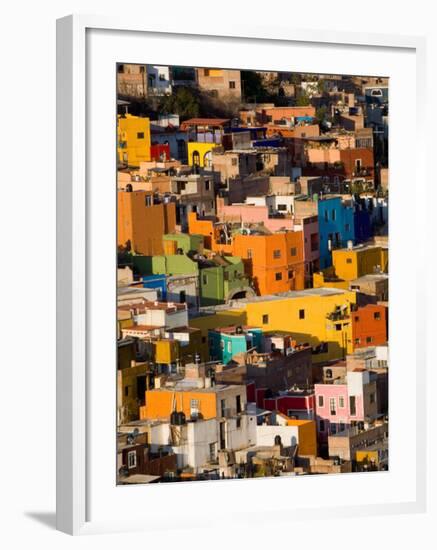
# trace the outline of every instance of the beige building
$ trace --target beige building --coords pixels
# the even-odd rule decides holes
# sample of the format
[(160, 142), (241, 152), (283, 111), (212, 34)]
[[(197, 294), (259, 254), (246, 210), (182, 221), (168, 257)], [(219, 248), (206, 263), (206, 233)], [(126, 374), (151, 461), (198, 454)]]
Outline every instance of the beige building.
[(337, 456), (343, 460), (355, 460), (357, 451), (372, 445), (384, 445), (388, 437), (388, 424), (385, 423), (375, 426), (367, 430), (360, 430), (358, 426), (353, 427), (328, 437), (329, 456), (333, 457)]
[(198, 86), (201, 90), (208, 91), (214, 96), (221, 99), (233, 98), (241, 101), (241, 79), (239, 70), (214, 69), (210, 68), (200, 68), (196, 70), (196, 78)]

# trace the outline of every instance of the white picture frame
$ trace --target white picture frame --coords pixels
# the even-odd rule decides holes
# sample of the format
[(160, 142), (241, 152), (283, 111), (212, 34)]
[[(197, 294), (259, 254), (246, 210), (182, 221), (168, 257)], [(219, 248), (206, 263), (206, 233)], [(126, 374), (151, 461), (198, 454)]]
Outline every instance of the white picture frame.
[[(154, 40), (177, 40), (182, 37), (199, 40), (213, 39), (228, 44), (233, 41), (240, 46), (262, 44), (264, 48), (291, 45), (351, 49), (362, 48), (364, 57), (371, 50), (413, 55), (415, 66), (415, 114), (417, 146), (413, 152), (415, 177), (418, 184), (425, 181), (423, 153), (419, 139), (423, 116), (423, 93), (425, 86), (425, 38), (420, 37), (311, 31), (284, 27), (234, 26), (225, 32), (212, 24), (202, 25), (202, 36), (198, 35), (195, 27), (181, 31), (176, 23), (165, 20), (165, 24), (104, 17), (75, 15), (58, 20), (57, 27), (57, 528), (71, 535), (116, 530), (158, 528), (158, 518), (147, 521), (145, 512), (121, 518), (113, 507), (94, 516), (89, 511), (99, 499), (94, 488), (90, 489), (96, 469), (91, 451), (96, 428), (90, 424), (95, 421), (95, 385), (91, 371), (96, 369), (89, 331), (92, 324), (95, 281), (90, 253), (96, 234), (92, 225), (97, 216), (103, 219), (104, 215), (97, 207), (90, 184), (94, 169), (86, 159), (94, 140), (88, 126), (92, 101), (89, 83), (90, 51), (94, 52), (102, 46), (90, 37), (93, 32), (110, 33), (112, 42), (116, 33), (124, 33), (135, 40), (148, 34)], [(309, 504), (289, 505), (282, 501), (275, 507), (260, 504), (261, 517), (273, 518), (293, 511), (294, 518), (334, 517), (338, 514), (358, 516), (379, 513), (417, 513), (425, 510), (427, 477), (425, 459), (426, 449), (425, 424), (418, 419), (426, 417), (426, 371), (425, 344), (421, 335), (421, 345), (414, 345), (414, 362), (417, 374), (411, 392), (414, 397), (414, 420), (404, 428), (416, 433), (414, 469), (407, 498), (358, 504), (354, 506), (337, 502), (329, 508)], [(118, 499), (123, 500), (128, 489), (136, 502), (145, 490), (158, 503), (158, 490), (177, 499), (185, 497), (185, 487), (171, 487), (166, 486), (118, 488)], [(197, 498), (206, 498), (212, 490), (216, 499), (222, 499), (225, 491), (235, 497), (243, 489), (240, 482), (227, 482), (220, 487), (214, 482), (189, 488)], [(425, 287), (416, 283), (416, 293), (409, 307), (417, 310), (413, 325), (415, 335), (425, 334), (424, 321)], [(138, 50), (125, 45), (120, 62), (135, 62), (144, 55)], [(257, 488), (257, 493), (277, 487), (278, 480), (263, 480)], [(423, 228), (423, 221), (415, 211), (410, 230), (415, 234)], [(313, 492), (321, 478), (314, 476), (310, 479), (294, 480), (301, 485), (307, 483)], [(417, 260), (424, 257), (423, 246), (410, 242), (415, 249), (412, 253)], [(107, 94), (113, 94), (109, 100), (115, 102), (115, 68), (114, 64), (114, 82)], [(102, 329), (101, 333), (92, 333), (106, 343), (108, 332)], [(390, 399), (399, 412), (399, 402), (391, 392)], [(166, 518), (178, 524), (174, 513), (167, 512)], [(115, 278), (109, 275), (107, 284), (113, 285), (115, 295)], [(152, 62), (167, 63), (166, 54)], [(115, 424), (108, 415), (109, 428), (115, 432)], [(112, 243), (109, 239), (106, 249), (106, 260)], [(395, 376), (394, 387), (403, 388), (401, 381), (397, 385)], [(251, 67), (256, 68), (256, 61), (250, 60)], [(108, 140), (113, 139), (115, 153), (115, 132)], [(200, 513), (198, 522), (205, 520)], [(109, 210), (113, 205), (108, 197)], [(394, 147), (390, 154), (397, 155)], [(250, 491), (243, 498), (250, 498)], [(264, 65), (259, 69), (271, 68)]]

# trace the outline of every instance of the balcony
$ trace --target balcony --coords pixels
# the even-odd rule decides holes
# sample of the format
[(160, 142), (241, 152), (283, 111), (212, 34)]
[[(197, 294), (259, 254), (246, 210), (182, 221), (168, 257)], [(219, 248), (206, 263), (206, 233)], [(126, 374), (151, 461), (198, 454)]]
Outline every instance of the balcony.
[(326, 318), (331, 321), (341, 321), (350, 319), (350, 316), (347, 310), (340, 310), (340, 309), (327, 314)]

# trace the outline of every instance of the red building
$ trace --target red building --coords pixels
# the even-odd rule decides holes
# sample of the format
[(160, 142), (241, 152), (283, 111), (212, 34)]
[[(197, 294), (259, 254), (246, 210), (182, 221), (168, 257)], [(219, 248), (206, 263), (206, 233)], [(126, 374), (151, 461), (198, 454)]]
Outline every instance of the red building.
[[(265, 388), (255, 389), (256, 403), (258, 407), (272, 411), (277, 411), (291, 418), (294, 417), (300, 419), (314, 419), (315, 415), (315, 400), (313, 391), (291, 391), (284, 395), (280, 394), (271, 396), (271, 392)], [(253, 393), (251, 390), (251, 398)]]
[(169, 144), (153, 144), (155, 145), (151, 145), (150, 150), (151, 156), (151, 160), (156, 161), (165, 161), (170, 159), (170, 148)]
[(352, 331), (354, 348), (357, 348), (369, 346), (382, 345), (387, 343), (387, 306), (378, 304), (369, 304), (364, 307), (358, 308), (352, 315)]

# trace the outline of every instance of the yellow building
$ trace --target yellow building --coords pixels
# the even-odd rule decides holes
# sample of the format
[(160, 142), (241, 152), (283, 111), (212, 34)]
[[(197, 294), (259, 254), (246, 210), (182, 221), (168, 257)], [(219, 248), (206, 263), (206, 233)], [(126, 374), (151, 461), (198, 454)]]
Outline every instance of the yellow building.
[(241, 303), (236, 308), (228, 309), (218, 309), (210, 315), (190, 319), (190, 325), (201, 329), (204, 339), (208, 337), (208, 329), (240, 324), (262, 328), (265, 331), (283, 331), (292, 333), (295, 340), (302, 343), (306, 342), (316, 349), (313, 358), (313, 363), (342, 358), (347, 354), (353, 352), (353, 347), (351, 313), (351, 304), (355, 304), (356, 298), (355, 292), (341, 289), (325, 288), (315, 288), (299, 291), (292, 291), (279, 295), (258, 297)]
[(139, 167), (141, 162), (146, 162), (151, 160), (151, 144), (150, 121), (148, 117), (139, 117), (128, 114), (118, 116), (117, 134), (118, 140), (117, 149), (119, 162), (134, 167)]
[(357, 246), (350, 249), (346, 248), (332, 251), (332, 260), (335, 273), (337, 277), (346, 281), (351, 281), (364, 275), (374, 273), (378, 268), (383, 272), (388, 272), (388, 249), (378, 246)]
[(212, 157), (212, 150), (219, 145), (215, 143), (195, 142), (188, 142), (188, 164), (191, 166), (197, 165), (198, 166), (207, 168), (211, 167)]
[(162, 339), (156, 341), (153, 343), (154, 349), (154, 361), (159, 364), (169, 365), (175, 362), (180, 359), (180, 343), (176, 340), (172, 340)]
[(317, 446), (316, 423), (314, 420), (305, 420), (293, 419), (287, 418), (287, 425), (297, 427), (298, 431), (298, 439), (299, 443), (298, 452), (299, 455), (306, 455), (317, 456)]
[(329, 288), (335, 288), (348, 290), (349, 286), (349, 282), (342, 279), (340, 279), (333, 275), (326, 272), (329, 270), (325, 270), (322, 272), (315, 272), (313, 275), (313, 288), (323, 288), (321, 287)]

